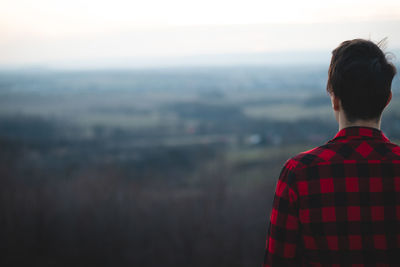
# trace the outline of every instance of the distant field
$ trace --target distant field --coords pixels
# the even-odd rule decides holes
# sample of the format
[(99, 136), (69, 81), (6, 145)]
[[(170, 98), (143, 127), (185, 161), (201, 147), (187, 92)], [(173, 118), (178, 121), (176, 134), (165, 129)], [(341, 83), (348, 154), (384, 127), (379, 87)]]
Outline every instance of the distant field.
[(244, 110), (245, 114), (250, 117), (263, 118), (286, 121), (294, 121), (303, 118), (313, 118), (328, 119), (332, 119), (333, 117), (331, 109), (327, 106), (321, 107), (322, 106), (312, 107), (304, 107), (304, 105), (299, 105), (295, 103), (291, 104), (283, 104), (269, 105), (250, 107), (246, 107)]

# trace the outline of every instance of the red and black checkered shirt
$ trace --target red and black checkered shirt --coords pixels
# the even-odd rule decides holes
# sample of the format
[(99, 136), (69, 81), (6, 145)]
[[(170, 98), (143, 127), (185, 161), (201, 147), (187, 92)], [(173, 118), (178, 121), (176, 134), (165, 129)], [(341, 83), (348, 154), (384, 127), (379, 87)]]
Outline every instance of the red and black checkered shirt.
[(298, 155), (287, 161), (280, 175), (276, 188), (268, 231), (264, 267), (269, 266), (400, 266), (400, 147), (390, 142), (379, 129), (364, 127), (350, 127), (339, 131), (333, 139), (324, 145)]

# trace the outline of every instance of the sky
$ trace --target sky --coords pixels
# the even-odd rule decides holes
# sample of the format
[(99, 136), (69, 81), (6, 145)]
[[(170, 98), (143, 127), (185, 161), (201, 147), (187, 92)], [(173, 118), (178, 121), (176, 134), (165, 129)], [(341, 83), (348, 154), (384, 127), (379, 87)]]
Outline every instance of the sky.
[[(37, 66), (83, 68), (110, 67), (132, 67), (168, 64), (189, 64), (217, 62), (239, 63), (244, 61), (255, 62), (272, 62), (287, 61), (294, 57), (298, 60), (325, 60), (332, 49), (345, 39), (364, 38), (376, 41), (388, 36), (388, 50), (400, 49), (400, 36), (396, 33), (400, 26), (400, 1), (396, 0), (337, 0), (333, 1), (311, 0), (294, 1), (290, 0), (273, 1), (267, 0), (197, 0), (116, 0), (112, 1), (96, 0), (0, 0), (0, 66)], [(320, 55), (316, 58), (309, 56), (313, 53)], [(260, 53), (264, 57), (257, 57)]]

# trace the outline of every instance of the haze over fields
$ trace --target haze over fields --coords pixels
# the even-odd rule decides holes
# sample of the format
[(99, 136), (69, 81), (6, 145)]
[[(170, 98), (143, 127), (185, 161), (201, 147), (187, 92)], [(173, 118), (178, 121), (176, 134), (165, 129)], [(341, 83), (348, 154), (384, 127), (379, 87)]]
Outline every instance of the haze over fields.
[(170, 0), (128, 1), (122, 0), (110, 1), (78, 0), (62, 1), (38, 0), (34, 2), (27, 0), (4, 0), (0, 12), (0, 67), (7, 68), (35, 67), (80, 69), (133, 68), (164, 66), (250, 64), (326, 63), (329, 59), (330, 51), (345, 39), (363, 38), (379, 41), (388, 36), (388, 50), (400, 49), (400, 38), (397, 31), (400, 25), (400, 3), (394, 0), (374, 1), (370, 0), (328, 1), (305, 0), (300, 2), (291, 0), (277, 1), (250, 0), (245, 2), (221, 0), (216, 2), (209, 0)]

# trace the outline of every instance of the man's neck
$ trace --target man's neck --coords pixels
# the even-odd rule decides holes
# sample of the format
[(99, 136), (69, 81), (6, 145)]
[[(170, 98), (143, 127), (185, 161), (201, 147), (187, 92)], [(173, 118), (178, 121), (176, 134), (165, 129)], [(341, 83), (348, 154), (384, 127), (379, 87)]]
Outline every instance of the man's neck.
[(362, 120), (358, 120), (354, 122), (350, 122), (346, 120), (340, 120), (339, 123), (339, 130), (341, 130), (348, 127), (352, 127), (356, 126), (361, 127), (366, 127), (375, 128), (380, 130), (381, 125), (381, 121), (380, 119), (377, 121), (374, 120), (370, 121), (371, 120), (366, 121)]
[(356, 126), (361, 127), (366, 127), (375, 128), (380, 130), (381, 124), (381, 118), (376, 119), (372, 120), (358, 120), (351, 122), (348, 119), (347, 121), (347, 116), (343, 113), (345, 112), (338, 112), (336, 117), (339, 125), (339, 131), (345, 128), (350, 127)]

